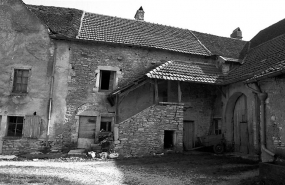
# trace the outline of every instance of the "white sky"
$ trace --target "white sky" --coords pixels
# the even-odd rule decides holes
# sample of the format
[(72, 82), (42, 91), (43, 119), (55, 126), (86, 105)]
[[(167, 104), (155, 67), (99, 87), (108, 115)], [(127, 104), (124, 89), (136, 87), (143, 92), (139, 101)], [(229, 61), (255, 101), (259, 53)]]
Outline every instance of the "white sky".
[(27, 4), (54, 6), (75, 8), (94, 13), (132, 19), (141, 5), (145, 12), (145, 21), (155, 23), (193, 30), (206, 33), (222, 36), (229, 37), (233, 30), (238, 27), (242, 30), (243, 36), (243, 40), (249, 40), (261, 30), (285, 18), (284, 14), (285, 0), (22, 0)]

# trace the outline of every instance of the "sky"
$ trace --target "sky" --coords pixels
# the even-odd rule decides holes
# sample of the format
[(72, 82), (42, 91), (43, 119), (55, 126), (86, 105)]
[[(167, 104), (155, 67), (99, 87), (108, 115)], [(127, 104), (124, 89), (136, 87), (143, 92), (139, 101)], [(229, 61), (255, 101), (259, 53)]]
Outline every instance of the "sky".
[(133, 19), (137, 10), (142, 6), (145, 12), (145, 16), (144, 20), (148, 22), (160, 24), (187, 29), (220, 36), (229, 37), (233, 30), (240, 26), (243, 36), (243, 40), (247, 41), (254, 37), (259, 31), (285, 18), (284, 10), (285, 4), (285, 0), (22, 0), (27, 4), (53, 6), (75, 8), (88, 12), (124, 18)]

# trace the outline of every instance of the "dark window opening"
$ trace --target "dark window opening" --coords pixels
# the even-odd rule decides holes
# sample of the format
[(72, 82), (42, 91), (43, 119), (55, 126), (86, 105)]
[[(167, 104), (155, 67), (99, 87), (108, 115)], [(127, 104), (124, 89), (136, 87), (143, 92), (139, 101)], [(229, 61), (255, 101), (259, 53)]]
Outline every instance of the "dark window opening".
[(113, 89), (114, 81), (114, 76), (115, 72), (114, 71), (110, 71), (102, 70), (100, 72), (100, 88), (98, 89), (103, 90), (111, 90)]
[(15, 69), (14, 74), (13, 91), (11, 92), (18, 93), (27, 93), (28, 78), (29, 74), (29, 70), (21, 69)]
[(175, 131), (169, 130), (165, 130), (164, 133), (164, 149), (170, 149), (174, 147), (174, 139)]
[(113, 130), (111, 129), (112, 123), (112, 118), (110, 117), (101, 117), (100, 131), (106, 132), (110, 132)]
[(20, 137), (22, 136), (23, 126), (24, 121), (24, 117), (12, 116), (8, 116), (8, 129), (7, 136), (11, 136)]

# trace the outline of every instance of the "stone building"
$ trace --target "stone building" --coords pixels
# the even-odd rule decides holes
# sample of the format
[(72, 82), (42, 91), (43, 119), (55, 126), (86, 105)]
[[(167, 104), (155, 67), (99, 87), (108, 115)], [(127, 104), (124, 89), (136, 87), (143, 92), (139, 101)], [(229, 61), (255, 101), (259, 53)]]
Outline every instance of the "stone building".
[[(269, 105), (270, 99), (275, 100), (282, 91), (282, 78), (278, 78), (278, 84), (266, 82), (263, 88), (274, 89), (264, 102), (263, 92), (256, 88), (259, 83), (252, 83), (268, 77), (272, 66), (281, 65), (276, 71), (276, 75), (281, 73), (282, 36), (255, 46), (241, 39), (242, 35), (239, 28), (235, 29), (231, 36), (236, 38), (227, 38), (199, 32), (151, 23), (144, 21), (144, 11), (141, 7), (137, 12), (134, 20), (89, 13), (74, 9), (27, 5), (20, 0), (0, 0), (0, 40), (2, 44), (0, 50), (0, 96), (1, 100), (0, 105), (0, 154), (15, 154), (39, 150), (46, 146), (56, 149), (88, 148), (99, 142), (99, 135), (104, 132), (113, 132), (114, 149), (124, 156), (132, 156), (149, 155), (169, 149), (179, 151), (195, 148), (199, 142), (198, 137), (210, 134), (224, 134), (229, 148), (233, 146), (235, 151), (253, 155), (278, 150), (283, 147), (282, 113), (269, 113), (268, 109), (273, 111), (279, 108), (273, 103)], [(267, 131), (262, 124), (276, 124), (265, 142), (259, 130)], [(258, 116), (262, 110), (267, 110), (264, 121)], [(272, 137), (277, 145), (270, 145)], [(275, 60), (263, 62), (272, 56)], [(276, 52), (280, 52), (280, 58), (275, 57)], [(269, 42), (273, 45), (266, 46)]]

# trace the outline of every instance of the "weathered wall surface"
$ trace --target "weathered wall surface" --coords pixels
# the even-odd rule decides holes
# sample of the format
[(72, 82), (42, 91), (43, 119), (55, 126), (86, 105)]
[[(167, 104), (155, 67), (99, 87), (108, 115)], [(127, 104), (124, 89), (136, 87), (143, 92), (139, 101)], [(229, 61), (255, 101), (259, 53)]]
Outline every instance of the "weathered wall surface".
[(125, 157), (149, 155), (153, 155), (153, 153), (158, 153), (164, 151), (164, 130), (170, 130), (174, 131), (176, 139), (176, 143), (173, 145), (176, 151), (183, 151), (183, 105), (179, 104), (160, 104), (158, 105), (153, 105), (128, 119), (120, 123), (118, 127), (119, 131), (119, 144), (116, 144), (115, 149), (120, 154)]
[[(6, 135), (7, 127), (7, 116), (20, 116), (31, 115), (37, 111), (37, 115), (41, 116), (43, 121), (41, 138), (45, 137), (46, 130), (44, 129), (47, 123), (47, 113), (49, 89), (49, 84), (51, 72), (52, 60), (52, 45), (47, 30), (33, 14), (27, 10), (21, 1), (15, 0), (7, 1), (0, 1), (0, 53), (0, 115), (2, 115), (0, 134), (0, 141)], [(29, 69), (28, 94), (12, 94), (13, 80), (13, 75), (14, 69)]]
[(285, 80), (284, 76), (283, 76), (275, 78), (271, 78), (261, 81), (260, 84), (261, 89), (268, 94), (268, 96), (265, 103), (266, 103), (266, 116), (265, 120), (266, 124), (266, 142), (267, 148), (277, 154), (277, 155), (285, 157), (285, 118), (284, 120), (285, 114), (284, 112), (285, 108)]
[[(95, 72), (98, 70), (98, 66), (102, 66), (119, 67), (122, 76), (117, 80), (119, 85), (123, 83), (127, 80), (133, 80), (135, 75), (142, 74), (144, 73), (145, 69), (152, 67), (155, 63), (159, 63), (171, 60), (195, 61), (202, 62), (214, 62), (212, 59), (190, 55), (176, 53), (159, 50), (140, 48), (129, 46), (110, 44), (91, 43), (87, 42), (83, 43), (77, 42), (67, 42), (69, 45), (68, 57), (70, 66), (69, 67), (65, 65), (61, 70), (69, 71), (67, 87), (68, 91), (67, 95), (63, 95), (62, 97), (66, 96), (65, 100), (62, 104), (66, 103), (66, 111), (64, 115), (65, 119), (63, 124), (65, 125), (63, 130), (67, 133), (71, 133), (71, 135), (65, 134), (62, 137), (69, 141), (76, 137), (76, 116), (79, 108), (84, 107), (84, 109), (94, 111), (101, 113), (114, 113), (115, 110), (107, 101), (106, 95), (110, 92), (96, 92), (96, 80), (99, 75)], [(133, 97), (129, 103), (134, 106), (125, 106), (120, 110), (122, 114), (121, 120), (125, 119), (130, 116), (135, 114), (151, 105), (152, 99), (151, 87), (149, 85), (144, 92), (148, 97), (141, 97), (144, 103), (134, 108), (139, 96), (136, 94), (129, 93)], [(55, 133), (55, 138), (60, 133)], [(57, 123), (55, 116), (54, 118), (55, 122)], [(57, 56), (57, 64), (59, 60)], [(58, 52), (56, 55), (60, 55)], [(61, 120), (57, 122), (63, 122)]]

